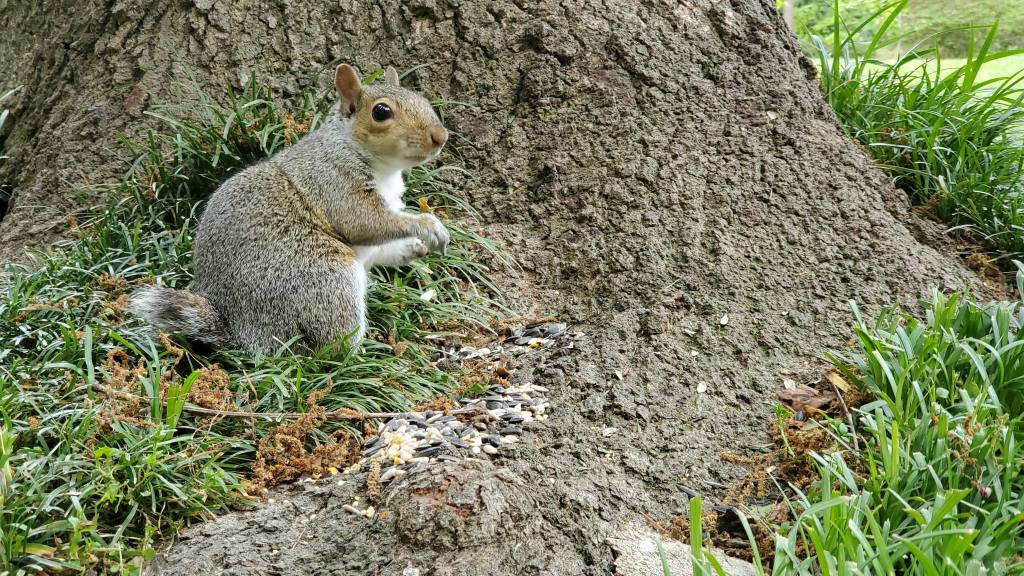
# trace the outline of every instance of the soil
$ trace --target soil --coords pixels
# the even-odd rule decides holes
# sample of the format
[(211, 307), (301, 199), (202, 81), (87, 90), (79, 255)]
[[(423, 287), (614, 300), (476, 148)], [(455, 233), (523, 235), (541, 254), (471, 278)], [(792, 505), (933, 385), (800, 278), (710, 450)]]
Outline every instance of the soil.
[[(144, 130), (147, 102), (168, 98), (182, 62), (211, 89), (259, 70), (288, 95), (310, 80), (309, 70), (338, 58), (368, 71), (384, 63), (406, 68), (426, 63), (411, 80), (434, 97), (472, 103), (447, 109), (446, 124), (463, 137), (455, 149), (473, 177), (462, 182), (489, 235), (501, 241), (518, 266), (500, 276), (510, 298), (524, 314), (550, 314), (589, 336), (517, 370), (508, 379), (546, 385), (553, 407), (545, 427), (525, 436), (514, 458), (444, 466), (392, 482), (384, 489), (373, 521), (341, 510), (365, 489), (365, 478), (302, 484), (257, 510), (229, 515), (190, 530), (149, 568), (151, 574), (401, 574), (410, 565), (432, 575), (609, 574), (616, 568), (608, 538), (649, 518), (666, 525), (686, 510), (686, 489), (716, 498), (744, 469), (720, 454), (754, 455), (772, 446), (764, 425), (785, 370), (820, 360), (823, 349), (842, 347), (849, 332), (851, 298), (868, 314), (895, 302), (911, 302), (933, 290), (973, 288), (978, 278), (958, 260), (919, 242), (936, 228), (911, 212), (904, 198), (841, 131), (813, 81), (813, 70), (769, 0), (643, 1), (389, 0), (312, 3), (272, 0), (249, 3), (115, 1), (80, 6), (70, 2), (0, 8), (0, 53), (17, 55), (0, 63), (0, 78), (26, 85), (13, 111), (14, 125), (7, 139), (13, 158), (0, 177), (19, 186), (0, 228), (0, 259), (56, 237), (74, 203), (68, 186), (114, 178), (120, 169), (114, 134)], [(74, 6), (81, 18), (65, 19), (60, 5)]]

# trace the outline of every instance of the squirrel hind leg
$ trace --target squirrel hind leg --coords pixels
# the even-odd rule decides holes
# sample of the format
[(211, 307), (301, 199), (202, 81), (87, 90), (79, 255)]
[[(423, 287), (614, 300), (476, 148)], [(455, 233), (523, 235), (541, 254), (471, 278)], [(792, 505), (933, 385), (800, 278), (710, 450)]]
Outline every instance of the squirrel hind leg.
[(342, 272), (337, 271), (328, 277), (318, 278), (306, 285), (319, 287), (310, 292), (306, 301), (317, 303), (302, 310), (299, 326), (307, 345), (314, 350), (329, 346), (343, 344), (357, 351), (367, 331), (366, 305), (367, 291), (367, 273), (362, 262), (354, 262)]
[(213, 344), (228, 344), (230, 340), (227, 324), (219, 312), (208, 299), (200, 295), (185, 291), (165, 288), (148, 287), (135, 291), (129, 298), (129, 310), (132, 314), (145, 320), (162, 331), (169, 332), (180, 331), (189, 338)]

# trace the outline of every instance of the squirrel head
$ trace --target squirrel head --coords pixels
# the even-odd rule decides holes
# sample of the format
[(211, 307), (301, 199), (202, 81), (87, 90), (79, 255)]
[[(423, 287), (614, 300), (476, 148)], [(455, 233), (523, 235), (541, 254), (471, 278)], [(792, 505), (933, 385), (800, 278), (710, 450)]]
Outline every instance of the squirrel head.
[(388, 67), (384, 75), (385, 83), (363, 85), (356, 70), (348, 64), (341, 64), (336, 70), (335, 84), (339, 99), (340, 116), (350, 123), (352, 138), (368, 152), (379, 165), (392, 169), (403, 169), (418, 165), (437, 156), (448, 139), (448, 133), (427, 99), (418, 93), (401, 87), (398, 75), (394, 68)]

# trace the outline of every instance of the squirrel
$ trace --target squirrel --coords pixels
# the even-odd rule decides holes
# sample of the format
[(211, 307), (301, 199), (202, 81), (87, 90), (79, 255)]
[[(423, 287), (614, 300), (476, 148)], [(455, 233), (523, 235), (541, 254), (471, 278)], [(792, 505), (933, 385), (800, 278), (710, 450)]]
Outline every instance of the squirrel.
[(396, 70), (388, 67), (382, 83), (364, 85), (354, 67), (344, 63), (336, 68), (335, 83), (338, 99), (320, 126), (290, 147), (226, 180), (211, 196), (199, 221), (194, 240), (194, 280), (190, 291), (156, 287), (142, 288), (131, 295), (129, 310), (165, 332), (181, 331), (186, 337), (219, 346), (236, 347), (257, 355), (268, 355), (297, 335), (308, 348), (316, 350), (349, 335), (349, 345), (357, 346), (366, 332), (367, 271), (376, 266), (402, 266), (427, 254), (428, 250), (445, 251), (450, 235), (440, 220), (430, 213), (405, 213), (403, 171), (437, 157), (449, 136), (427, 98), (401, 86)]

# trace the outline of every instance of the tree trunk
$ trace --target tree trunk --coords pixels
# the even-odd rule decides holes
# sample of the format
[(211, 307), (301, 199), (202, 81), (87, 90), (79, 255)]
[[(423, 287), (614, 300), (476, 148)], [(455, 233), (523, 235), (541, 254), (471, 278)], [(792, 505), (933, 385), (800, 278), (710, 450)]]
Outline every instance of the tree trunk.
[[(64, 231), (72, 186), (99, 183), (120, 173), (116, 133), (136, 133), (146, 125), (141, 113), (151, 100), (168, 100), (181, 62), (193, 70), (201, 83), (214, 88), (258, 69), (286, 94), (298, 90), (310, 69), (339, 57), (361, 67), (430, 65), (415, 72), (415, 80), (427, 94), (475, 104), (447, 114), (448, 126), (468, 138), (459, 150), (474, 178), (465, 182), (466, 193), (522, 270), (501, 280), (519, 303), (556, 316), (588, 334), (571, 349), (559, 350), (516, 375), (550, 387), (555, 411), (545, 427), (526, 436), (514, 458), (450, 466), (393, 482), (385, 492), (384, 514), (369, 522), (341, 512), (360, 482), (308, 484), (261, 510), (230, 515), (192, 530), (151, 568), (161, 574), (399, 574), (410, 563), (429, 574), (604, 574), (613, 572), (608, 537), (648, 516), (664, 523), (686, 508), (682, 486), (713, 495), (741, 469), (718, 460), (721, 452), (747, 453), (766, 443), (766, 419), (783, 371), (816, 361), (824, 349), (841, 346), (848, 333), (850, 298), (870, 310), (939, 289), (971, 286), (973, 276), (956, 261), (915, 240), (905, 199), (840, 130), (814, 79), (814, 71), (771, 1), (557, 0), (344, 0), (337, 2), (180, 0), (13, 3), (0, 0), (0, 55), (0, 84), (24, 84), (7, 141), (12, 158), (0, 176), (18, 185), (10, 211), (0, 226), (0, 256), (13, 257), (23, 245), (50, 241)], [(619, 429), (606, 439), (602, 427)]]

